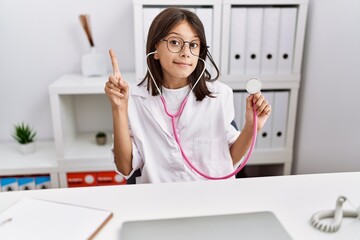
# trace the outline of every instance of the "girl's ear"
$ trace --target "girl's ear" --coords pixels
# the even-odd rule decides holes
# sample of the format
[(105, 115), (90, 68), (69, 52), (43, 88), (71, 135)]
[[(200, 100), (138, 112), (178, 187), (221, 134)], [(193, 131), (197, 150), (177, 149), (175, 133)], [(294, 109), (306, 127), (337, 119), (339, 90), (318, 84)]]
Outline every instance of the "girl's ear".
[(154, 59), (158, 60), (159, 58), (157, 50), (155, 50), (154, 57)]

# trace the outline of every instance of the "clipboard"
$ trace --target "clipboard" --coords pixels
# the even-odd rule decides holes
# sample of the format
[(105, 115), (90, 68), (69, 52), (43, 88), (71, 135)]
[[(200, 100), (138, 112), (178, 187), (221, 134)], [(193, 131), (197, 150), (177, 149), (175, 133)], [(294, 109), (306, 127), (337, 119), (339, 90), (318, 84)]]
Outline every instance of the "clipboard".
[(16, 239), (50, 239), (92, 239), (113, 216), (111, 211), (86, 207), (82, 206), (63, 203), (52, 201), (30, 198), (24, 198), (0, 213), (0, 233), (1, 239), (5, 239), (9, 240)]

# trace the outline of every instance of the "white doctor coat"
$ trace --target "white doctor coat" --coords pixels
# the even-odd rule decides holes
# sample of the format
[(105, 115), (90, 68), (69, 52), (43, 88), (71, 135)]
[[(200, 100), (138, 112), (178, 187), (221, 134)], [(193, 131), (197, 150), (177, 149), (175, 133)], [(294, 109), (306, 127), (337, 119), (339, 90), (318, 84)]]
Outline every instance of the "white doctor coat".
[[(147, 91), (146, 86), (137, 86), (135, 85), (130, 87), (128, 114), (129, 116), (129, 129), (132, 141), (132, 166), (133, 170), (127, 177), (122, 174), (125, 178), (129, 178), (135, 170), (141, 168), (141, 183), (149, 183), (168, 182), (201, 180), (205, 179), (190, 168), (183, 158), (178, 145), (173, 135), (173, 131), (171, 127), (171, 118), (166, 115), (164, 108), (159, 96), (153, 96)], [(235, 171), (229, 149), (232, 143), (236, 140), (240, 133), (231, 124), (234, 117), (233, 93), (231, 88), (218, 81), (207, 83), (208, 88), (213, 94), (214, 98), (207, 97), (200, 101), (196, 101), (195, 95), (191, 93), (181, 116), (177, 119), (177, 123), (176, 127), (182, 147), (191, 163), (202, 172), (213, 177), (220, 177)]]

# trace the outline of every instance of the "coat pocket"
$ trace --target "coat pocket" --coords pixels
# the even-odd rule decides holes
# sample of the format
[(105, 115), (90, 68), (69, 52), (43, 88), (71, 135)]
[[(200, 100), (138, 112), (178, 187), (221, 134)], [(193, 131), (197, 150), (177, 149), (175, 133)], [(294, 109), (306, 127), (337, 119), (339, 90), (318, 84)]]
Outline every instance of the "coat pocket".
[(213, 139), (205, 138), (194, 138), (193, 165), (201, 172), (205, 174), (209, 175), (213, 177), (217, 177), (229, 174), (232, 169), (232, 163), (227, 144), (219, 138), (211, 138)]

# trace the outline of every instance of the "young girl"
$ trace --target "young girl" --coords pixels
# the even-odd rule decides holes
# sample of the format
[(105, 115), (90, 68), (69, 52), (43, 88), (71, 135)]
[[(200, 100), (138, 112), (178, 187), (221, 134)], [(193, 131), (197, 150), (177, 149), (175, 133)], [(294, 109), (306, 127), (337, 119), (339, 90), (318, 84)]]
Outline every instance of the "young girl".
[[(216, 80), (219, 75), (218, 69), (208, 50), (203, 25), (195, 13), (179, 8), (168, 8), (161, 12), (153, 21), (150, 27), (146, 46), (148, 70), (142, 82), (130, 88), (126, 82), (121, 76), (115, 55), (110, 49), (110, 54), (114, 72), (106, 83), (105, 91), (112, 105), (114, 140), (113, 150), (115, 162), (118, 171), (128, 179), (137, 169), (141, 169), (141, 183), (148, 183), (202, 180), (207, 178), (194, 171), (191, 165), (203, 173), (215, 177), (219, 177), (230, 174), (249, 148), (253, 136), (253, 105), (258, 116), (257, 129), (261, 130), (271, 111), (271, 107), (260, 93), (248, 96), (246, 102), (246, 122), (241, 132), (236, 130), (231, 123), (234, 118), (233, 93), (231, 88)], [(216, 70), (216, 77), (212, 80), (210, 74), (205, 68), (205, 61), (207, 57)]]

